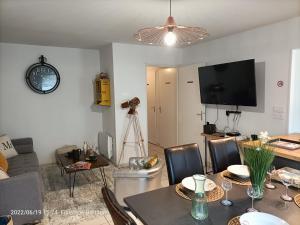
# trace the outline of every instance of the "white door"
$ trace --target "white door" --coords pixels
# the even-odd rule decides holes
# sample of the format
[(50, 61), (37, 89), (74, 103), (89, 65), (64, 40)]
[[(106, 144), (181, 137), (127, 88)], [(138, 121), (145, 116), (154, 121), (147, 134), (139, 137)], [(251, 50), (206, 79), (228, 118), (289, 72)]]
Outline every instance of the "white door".
[(157, 144), (157, 132), (156, 113), (156, 89), (155, 84), (156, 72), (157, 68), (155, 67), (147, 67), (147, 106), (148, 126), (148, 140), (150, 143)]
[(197, 143), (199, 146), (203, 162), (204, 160), (204, 150), (205, 146), (204, 139), (201, 135), (203, 131), (203, 126), (205, 123), (205, 106), (201, 104), (200, 95), (199, 81), (198, 74), (198, 69), (199, 65), (192, 65), (188, 66), (178, 67), (178, 114), (179, 112), (178, 130), (179, 144), (184, 144)]
[(158, 135), (158, 139), (159, 145), (165, 148), (168, 147), (177, 145), (177, 68), (163, 68), (158, 70), (157, 76), (157, 80), (156, 85), (157, 83), (158, 106), (157, 117)]
[[(300, 90), (299, 88), (300, 84), (300, 49), (294, 49), (292, 52), (292, 58), (290, 86), (290, 97), (289, 124), (289, 133), (299, 133), (300, 131), (300, 102), (299, 104)], [(283, 112), (279, 113), (273, 112), (273, 114), (279, 114), (279, 116), (282, 116)]]

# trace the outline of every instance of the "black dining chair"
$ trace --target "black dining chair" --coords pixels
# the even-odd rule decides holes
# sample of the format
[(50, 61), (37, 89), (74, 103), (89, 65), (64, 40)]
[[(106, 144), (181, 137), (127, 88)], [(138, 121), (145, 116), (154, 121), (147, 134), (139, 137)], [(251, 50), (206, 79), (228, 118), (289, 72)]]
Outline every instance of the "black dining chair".
[(176, 184), (181, 182), (183, 178), (197, 174), (204, 174), (203, 165), (198, 145), (196, 144), (188, 144), (186, 145), (177, 146), (164, 149), (166, 163), (168, 174), (169, 184), (171, 185)]
[(210, 154), (212, 162), (213, 173), (217, 173), (226, 170), (228, 166), (237, 164), (241, 164), (241, 159), (240, 157), (238, 144), (234, 138), (225, 138), (223, 139), (211, 140), (208, 142)]
[(102, 191), (103, 198), (111, 216), (113, 221), (114, 225), (137, 225), (135, 222), (126, 212), (118, 203), (113, 193), (109, 188), (105, 187), (103, 187), (101, 191)]

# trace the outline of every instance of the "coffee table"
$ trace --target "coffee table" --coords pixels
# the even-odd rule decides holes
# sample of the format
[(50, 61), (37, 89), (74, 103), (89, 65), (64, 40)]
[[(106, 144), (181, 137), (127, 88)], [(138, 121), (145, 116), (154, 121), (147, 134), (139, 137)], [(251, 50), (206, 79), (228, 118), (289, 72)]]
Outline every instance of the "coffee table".
[[(64, 173), (64, 172), (69, 175), (69, 185), (70, 197), (74, 197), (74, 187), (76, 179), (76, 174), (82, 171), (97, 169), (99, 169), (104, 184), (106, 187), (106, 179), (104, 170), (104, 166), (105, 167), (109, 165), (108, 159), (107, 161), (102, 155), (97, 154), (97, 159), (93, 161), (89, 161), (91, 165), (90, 169), (85, 169), (69, 168), (68, 166), (79, 161), (87, 161), (86, 158), (83, 152), (80, 156), (79, 160), (74, 160), (74, 159), (67, 156), (67, 153), (56, 153), (55, 155), (57, 163), (59, 166), (61, 170), (61, 174), (63, 177)], [(73, 174), (73, 179), (72, 177)]]

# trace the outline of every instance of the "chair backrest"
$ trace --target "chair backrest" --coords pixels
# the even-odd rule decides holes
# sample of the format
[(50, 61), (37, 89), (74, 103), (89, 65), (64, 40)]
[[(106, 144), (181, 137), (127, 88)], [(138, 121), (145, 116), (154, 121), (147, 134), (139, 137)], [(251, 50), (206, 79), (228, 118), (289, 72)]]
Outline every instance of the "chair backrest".
[(136, 223), (134, 221), (126, 212), (118, 203), (113, 192), (106, 187), (104, 187), (103, 186), (102, 191), (103, 198), (111, 216), (114, 223), (114, 225), (136, 225)]
[(241, 162), (238, 145), (234, 138), (225, 138), (223, 139), (211, 140), (208, 142), (209, 146), (209, 149), (211, 157), (213, 170), (214, 173), (222, 172), (222, 171), (227, 169), (228, 166), (236, 164), (241, 164)]
[(183, 178), (197, 174), (204, 174), (203, 165), (198, 145), (196, 144), (186, 144), (188, 145), (183, 145), (164, 149), (165, 156), (169, 182), (170, 185), (176, 184), (181, 182)]

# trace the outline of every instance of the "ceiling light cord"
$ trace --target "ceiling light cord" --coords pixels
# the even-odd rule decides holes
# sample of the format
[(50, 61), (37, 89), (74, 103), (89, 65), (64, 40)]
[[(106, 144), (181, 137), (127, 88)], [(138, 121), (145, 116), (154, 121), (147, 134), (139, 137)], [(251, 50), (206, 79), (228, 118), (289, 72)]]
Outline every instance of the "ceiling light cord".
[(170, 17), (172, 15), (171, 12), (171, 6), (172, 8), (171, 0), (170, 1)]

